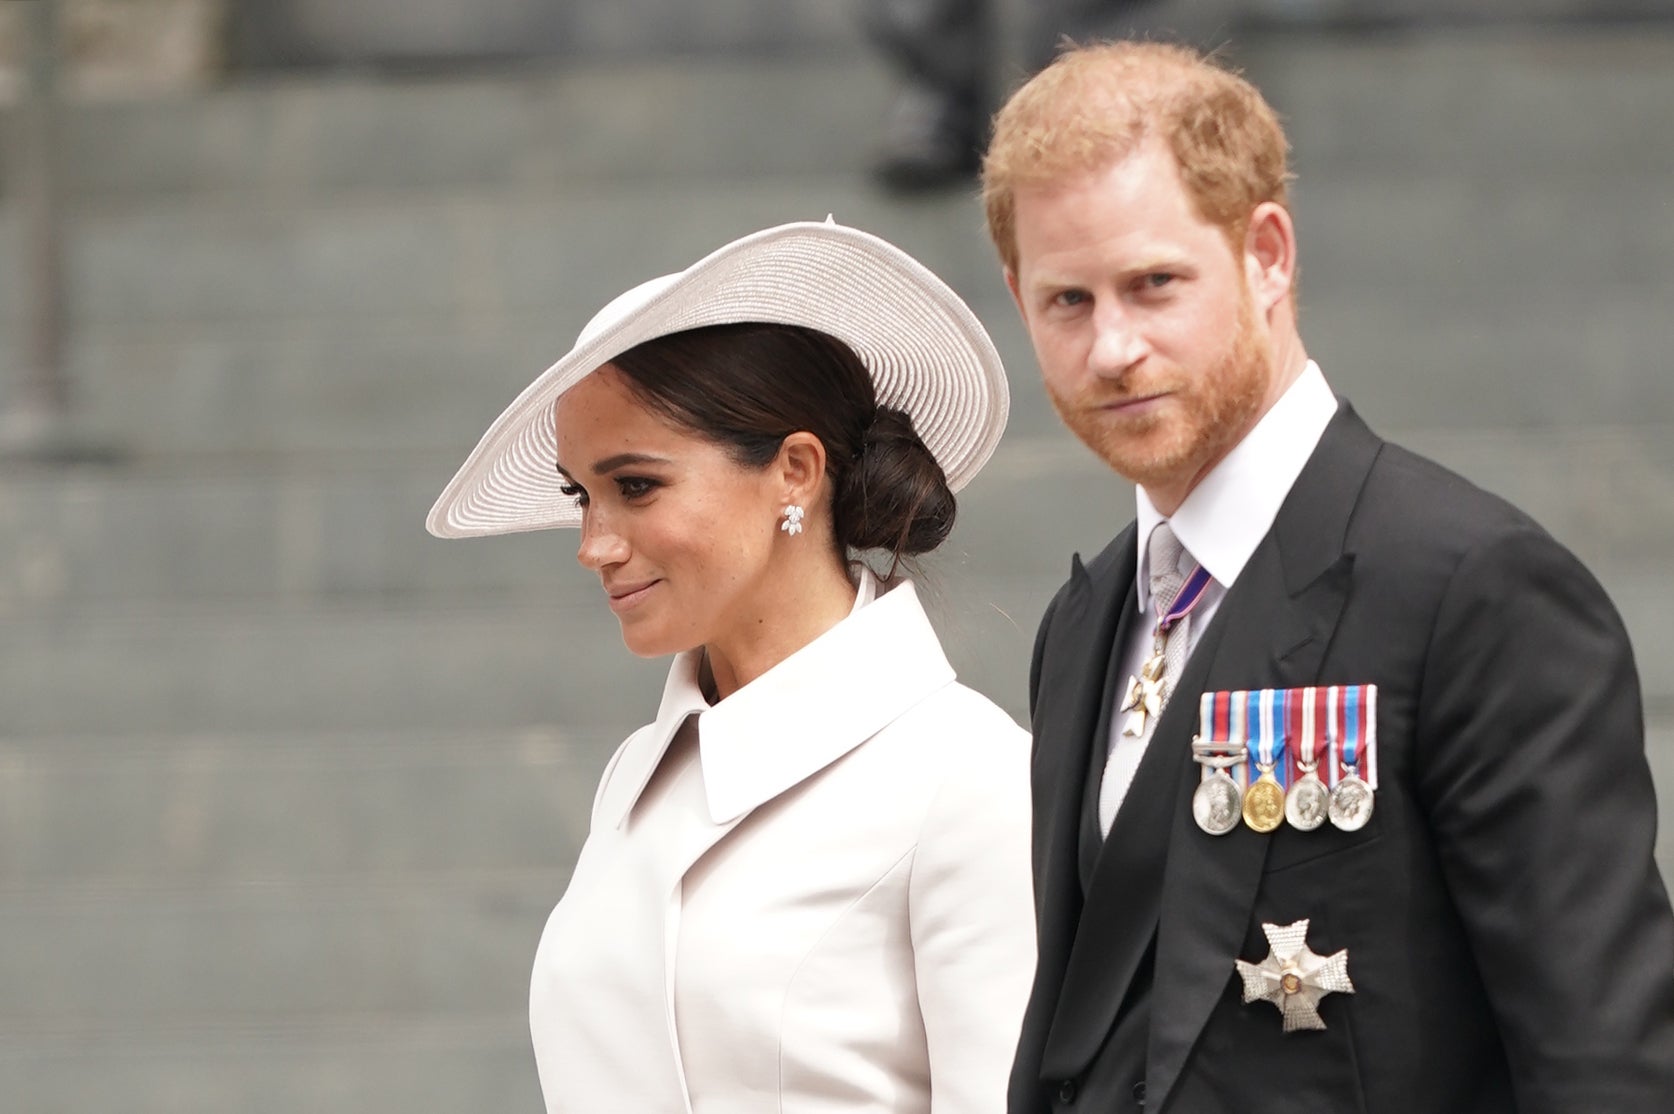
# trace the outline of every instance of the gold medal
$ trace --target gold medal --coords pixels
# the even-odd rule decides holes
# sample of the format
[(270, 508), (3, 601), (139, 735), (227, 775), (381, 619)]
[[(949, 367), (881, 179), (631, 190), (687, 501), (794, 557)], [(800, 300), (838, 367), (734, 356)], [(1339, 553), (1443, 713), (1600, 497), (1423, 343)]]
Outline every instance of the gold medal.
[(1251, 829), (1260, 833), (1270, 833), (1283, 822), (1285, 809), (1285, 793), (1275, 778), (1271, 767), (1263, 767), (1259, 778), (1248, 787), (1244, 794), (1242, 811), (1245, 822)]
[(1267, 689), (1249, 692), (1246, 696), (1248, 712), (1246, 726), (1246, 746), (1251, 764), (1259, 771), (1259, 777), (1249, 783), (1243, 795), (1242, 814), (1247, 827), (1259, 833), (1270, 833), (1280, 826), (1284, 819), (1285, 793), (1274, 772), (1284, 753), (1285, 742), (1280, 723), (1281, 707), (1278, 690)]

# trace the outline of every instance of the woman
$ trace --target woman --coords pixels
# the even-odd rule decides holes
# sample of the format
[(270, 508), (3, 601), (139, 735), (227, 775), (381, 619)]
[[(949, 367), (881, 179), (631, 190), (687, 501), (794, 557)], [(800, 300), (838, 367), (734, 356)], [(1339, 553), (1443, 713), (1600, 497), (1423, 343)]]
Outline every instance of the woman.
[[(633, 653), (675, 656), (656, 721), (631, 735), (608, 764), (595, 798), (588, 840), (537, 951), (529, 1008), (547, 1110), (578, 1113), (999, 1112), (1034, 960), (1028, 853), (1028, 737), (1001, 710), (957, 683), (909, 581), (891, 581), (901, 559), (936, 548), (954, 522), (954, 492), (987, 461), (1008, 409), (1004, 373), (987, 335), (955, 294), (911, 258), (872, 236), (828, 222), (766, 229), (615, 299), (585, 328), (575, 347), (499, 417), (431, 512), (429, 529), (447, 537), (580, 525), (579, 562), (597, 575)], [(884, 579), (853, 558), (865, 550), (881, 554)]]

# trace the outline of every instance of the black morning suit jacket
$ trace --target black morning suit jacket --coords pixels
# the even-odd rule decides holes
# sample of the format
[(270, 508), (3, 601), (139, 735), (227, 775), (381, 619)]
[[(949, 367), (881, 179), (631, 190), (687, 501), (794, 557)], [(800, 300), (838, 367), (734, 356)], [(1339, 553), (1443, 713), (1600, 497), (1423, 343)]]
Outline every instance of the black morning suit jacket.
[[(1010, 1085), (1010, 1113), (1166, 1111), (1188, 1114), (1476, 1114), (1674, 1111), (1674, 916), (1652, 856), (1656, 820), (1637, 679), (1626, 633), (1602, 589), (1576, 559), (1517, 510), (1431, 463), (1377, 438), (1343, 402), (1274, 522), (1203, 633), (1159, 722), (1108, 838), (1101, 843), (1091, 813), (1120, 679), (1113, 664), (1136, 619), (1134, 525), (1084, 567), (1079, 559), (1041, 621), (1031, 671), (1035, 875), (1040, 960)], [(1362, 831), (1200, 832), (1189, 807), (1199, 773), (1189, 754), (1202, 691), (1376, 683), (1379, 778), (1374, 817)], [(1261, 925), (1307, 919), (1314, 952), (1346, 951), (1355, 994), (1329, 994), (1319, 1006), (1327, 1030), (1282, 1034), (1280, 1012), (1265, 1000), (1243, 1005), (1234, 959), (1262, 960), (1269, 950)]]

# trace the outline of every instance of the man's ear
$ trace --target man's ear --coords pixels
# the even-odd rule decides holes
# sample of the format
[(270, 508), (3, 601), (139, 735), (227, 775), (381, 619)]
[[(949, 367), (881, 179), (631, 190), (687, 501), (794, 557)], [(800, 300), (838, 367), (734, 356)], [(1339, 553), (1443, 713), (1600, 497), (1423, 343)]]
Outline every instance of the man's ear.
[(1248, 286), (1259, 310), (1264, 314), (1291, 292), (1296, 277), (1297, 263), (1294, 225), (1288, 210), (1274, 202), (1263, 202), (1253, 210), (1245, 238), (1245, 261)]
[(827, 460), (825, 447), (818, 437), (808, 431), (797, 431), (786, 436), (781, 445), (773, 466), (783, 487), (785, 503), (799, 505), (809, 508), (818, 504), (817, 496), (824, 480)]

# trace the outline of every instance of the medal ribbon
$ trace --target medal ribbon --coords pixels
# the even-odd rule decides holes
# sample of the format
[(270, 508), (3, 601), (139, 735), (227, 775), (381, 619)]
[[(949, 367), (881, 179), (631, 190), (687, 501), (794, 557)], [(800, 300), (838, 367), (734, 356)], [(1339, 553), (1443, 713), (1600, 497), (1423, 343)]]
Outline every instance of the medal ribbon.
[(1362, 724), (1361, 711), (1361, 700), (1363, 685), (1344, 686), (1343, 693), (1343, 705), (1344, 733), (1342, 743), (1341, 761), (1344, 767), (1358, 769), (1361, 756), (1360, 747)]
[[(1226, 692), (1229, 751), (1244, 753), (1253, 729), (1246, 713), (1246, 691)], [(1241, 761), (1230, 770), (1233, 777), (1241, 787), (1246, 787), (1252, 779), (1248, 761)]]
[(1324, 690), (1325, 704), (1324, 729), (1328, 759), (1326, 767), (1321, 776), (1332, 786), (1336, 784), (1341, 775), (1340, 746), (1343, 733), (1339, 719), (1341, 686), (1329, 686)]
[(1262, 772), (1273, 769), (1276, 777), (1283, 775), (1276, 770), (1277, 754), (1282, 754), (1284, 745), (1280, 719), (1284, 710), (1276, 689), (1247, 691), (1247, 744), (1250, 757)]
[(1218, 743), (1229, 748), (1232, 741), (1231, 708), (1231, 693), (1206, 691), (1200, 697), (1200, 720), (1205, 741)]
[(1377, 684), (1368, 684), (1363, 686), (1364, 690), (1362, 739), (1363, 739), (1360, 776), (1364, 779), (1375, 789), (1377, 785), (1376, 714)]
[[(1232, 714), (1234, 694), (1224, 691), (1217, 692), (1207, 691), (1200, 696), (1200, 706), (1201, 742), (1214, 744), (1214, 753), (1228, 755), (1242, 752), (1242, 746), (1234, 742), (1233, 735)], [(1199, 758), (1202, 763), (1201, 774), (1206, 779), (1217, 774), (1216, 768)], [(1233, 776), (1230, 770), (1226, 776)]]
[(1292, 765), (1296, 766), (1295, 772), (1300, 773), (1300, 760), (1312, 760), (1316, 753), (1313, 732), (1314, 719), (1312, 705), (1314, 689), (1284, 689), (1284, 738), (1287, 744), (1295, 743), (1288, 749), (1292, 761), (1286, 764), (1286, 773), (1292, 772)]
[(1213, 578), (1201, 565), (1195, 565), (1157, 625), (1157, 634), (1164, 635), (1190, 613), (1200, 601)]
[[(1323, 765), (1329, 746), (1329, 735), (1326, 702), (1326, 689), (1318, 687), (1309, 689), (1307, 706), (1310, 723), (1305, 728), (1306, 745), (1310, 748), (1309, 752), (1316, 764)], [(1316, 774), (1325, 777), (1329, 775), (1328, 767), (1322, 775), (1316, 765)]]

